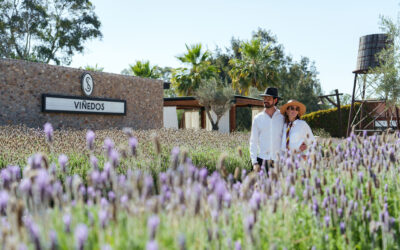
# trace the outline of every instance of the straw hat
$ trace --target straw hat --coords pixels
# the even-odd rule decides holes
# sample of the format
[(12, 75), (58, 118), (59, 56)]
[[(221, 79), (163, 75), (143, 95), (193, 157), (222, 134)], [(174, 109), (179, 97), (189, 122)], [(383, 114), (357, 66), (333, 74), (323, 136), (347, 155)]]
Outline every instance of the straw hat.
[(289, 100), (288, 102), (280, 107), (280, 110), (281, 114), (285, 114), (286, 111), (289, 106), (295, 106), (299, 107), (300, 110), (298, 114), (299, 116), (300, 117), (305, 114), (306, 110), (306, 106), (300, 102), (295, 100)]

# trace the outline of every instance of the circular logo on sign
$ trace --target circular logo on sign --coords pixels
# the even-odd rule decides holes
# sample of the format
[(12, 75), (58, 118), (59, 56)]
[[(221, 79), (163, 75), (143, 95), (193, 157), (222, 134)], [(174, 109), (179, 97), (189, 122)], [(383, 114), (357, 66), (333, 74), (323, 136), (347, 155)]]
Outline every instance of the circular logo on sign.
[(83, 73), (83, 74), (81, 78), (81, 86), (83, 91), (86, 96), (90, 96), (92, 93), (94, 85), (92, 76), (88, 73)]

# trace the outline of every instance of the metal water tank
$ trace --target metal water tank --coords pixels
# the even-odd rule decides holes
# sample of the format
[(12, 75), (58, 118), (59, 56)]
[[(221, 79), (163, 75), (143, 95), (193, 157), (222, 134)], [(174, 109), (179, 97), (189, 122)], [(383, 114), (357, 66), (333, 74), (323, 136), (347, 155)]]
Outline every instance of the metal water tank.
[(363, 74), (367, 73), (369, 69), (370, 69), (380, 65), (376, 57), (377, 53), (378, 53), (390, 43), (388, 40), (388, 34), (372, 34), (370, 35), (363, 36), (360, 38), (356, 70), (352, 72), (354, 73)]

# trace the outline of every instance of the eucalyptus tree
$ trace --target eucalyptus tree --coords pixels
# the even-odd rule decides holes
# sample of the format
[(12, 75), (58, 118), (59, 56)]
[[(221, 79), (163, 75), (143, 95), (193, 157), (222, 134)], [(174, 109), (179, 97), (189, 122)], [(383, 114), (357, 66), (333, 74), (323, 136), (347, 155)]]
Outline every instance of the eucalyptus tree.
[(232, 58), (229, 63), (233, 67), (229, 73), (232, 79), (232, 87), (238, 91), (241, 95), (248, 95), (250, 86), (255, 87), (260, 90), (264, 89), (268, 86), (275, 85), (275, 78), (276, 72), (275, 67), (278, 62), (273, 59), (274, 51), (270, 49), (270, 44), (263, 45), (259, 38), (254, 38), (247, 42), (241, 42), (239, 50), (241, 58)]
[(374, 90), (373, 95), (382, 97), (387, 100), (388, 105), (393, 107), (400, 104), (400, 70), (399, 72), (400, 64), (400, 25), (399, 21), (396, 23), (389, 18), (381, 16), (381, 28), (388, 36), (387, 46), (381, 50), (377, 55), (377, 59), (379, 62), (379, 66), (372, 69), (370, 69), (367, 80), (369, 84), (375, 87)]
[(101, 23), (94, 11), (94, 6), (90, 0), (22, 0), (18, 1), (10, 0), (1, 0), (0, 5), (0, 57), (20, 59), (47, 63), (64, 64), (69, 65), (74, 54), (83, 52), (84, 48), (84, 42), (95, 38), (101, 38), (102, 34), (100, 30)]
[(196, 44), (190, 46), (186, 45), (186, 52), (181, 56), (176, 57), (185, 67), (181, 67), (174, 70), (173, 72), (171, 81), (173, 86), (179, 95), (193, 95), (198, 88), (200, 87), (202, 80), (208, 80), (214, 78), (216, 75), (217, 70), (215, 66), (210, 63), (211, 53), (207, 50), (203, 52), (201, 44)]

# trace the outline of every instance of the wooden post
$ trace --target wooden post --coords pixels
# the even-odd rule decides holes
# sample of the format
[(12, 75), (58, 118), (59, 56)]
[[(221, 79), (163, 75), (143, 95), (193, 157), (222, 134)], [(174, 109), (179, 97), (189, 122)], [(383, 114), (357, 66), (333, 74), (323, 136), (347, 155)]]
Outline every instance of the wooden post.
[(339, 118), (339, 128), (340, 134), (339, 132), (340, 137), (343, 137), (342, 119), (341, 109), (341, 105), (340, 100), (338, 89), (335, 89), (336, 97), (337, 101), (337, 105)]
[(205, 109), (203, 106), (200, 110), (201, 123), (200, 125), (202, 129), (206, 129), (206, 114)]
[(358, 74), (356, 73), (355, 73), (353, 89), (352, 98), (351, 107), (350, 107), (348, 123), (346, 136), (349, 136), (350, 134), (351, 128), (352, 130), (351, 126), (352, 120), (352, 115), (354, 107), (355, 93), (357, 78)]
[(228, 131), (233, 132), (234, 132), (236, 128), (236, 105), (234, 105), (230, 108), (229, 117), (229, 124), (230, 130)]

